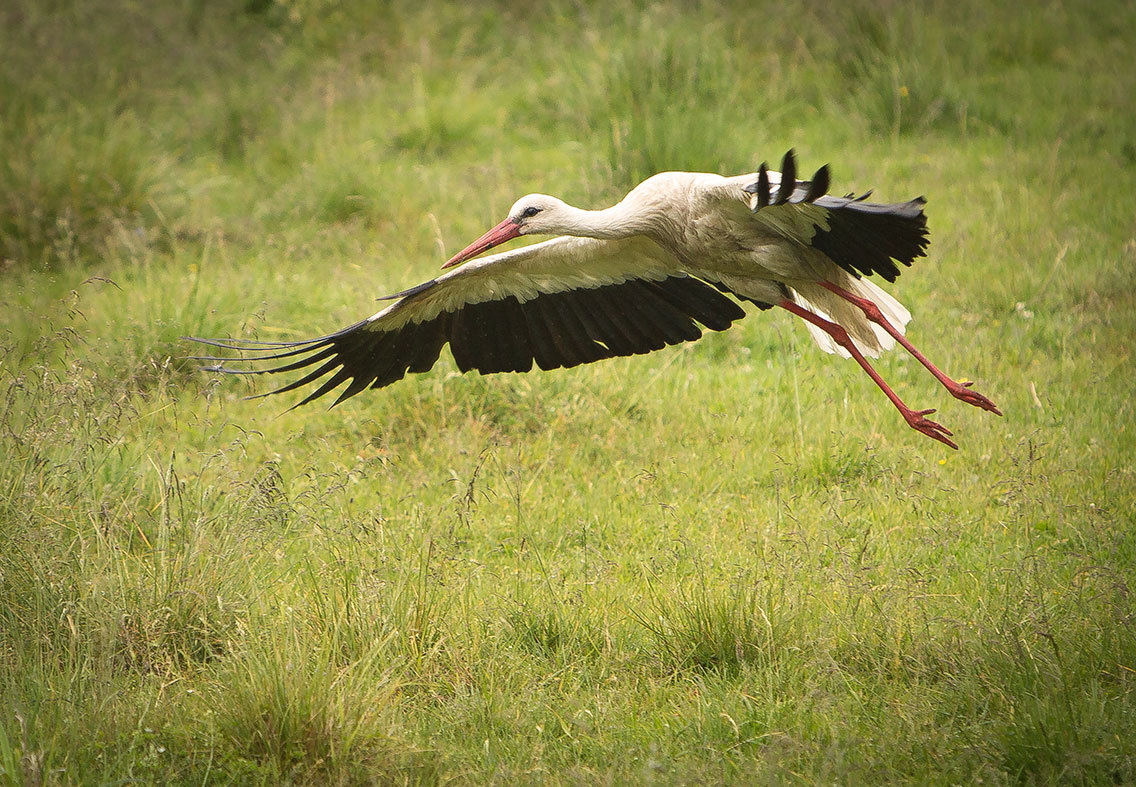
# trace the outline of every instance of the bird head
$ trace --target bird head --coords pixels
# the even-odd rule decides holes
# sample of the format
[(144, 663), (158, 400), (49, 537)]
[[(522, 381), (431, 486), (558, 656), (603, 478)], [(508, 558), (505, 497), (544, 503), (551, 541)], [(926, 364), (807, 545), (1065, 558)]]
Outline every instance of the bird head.
[(442, 267), (447, 268), (464, 262), (496, 246), (522, 235), (533, 234), (549, 234), (559, 232), (566, 204), (557, 198), (542, 194), (529, 194), (516, 201), (510, 209), (507, 217), (445, 263)]

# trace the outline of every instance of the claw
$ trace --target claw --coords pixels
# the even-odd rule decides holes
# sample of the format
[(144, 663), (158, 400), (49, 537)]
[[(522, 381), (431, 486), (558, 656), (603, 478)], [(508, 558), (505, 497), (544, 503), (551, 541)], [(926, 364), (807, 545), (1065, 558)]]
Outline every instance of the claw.
[(860, 308), (869, 320), (881, 326), (886, 331), (943, 384), (954, 397), (979, 408), (1001, 415), (1001, 411), (989, 398), (968, 389), (974, 384), (970, 380), (955, 381), (950, 378), (927, 359), (893, 326), (883, 316), (878, 306), (870, 300), (853, 294), (830, 282), (821, 281), (820, 285)]
[(989, 398), (977, 392), (969, 389), (973, 382), (968, 381), (966, 382), (957, 383), (953, 386), (947, 386), (950, 393), (956, 398), (966, 403), (994, 413), (995, 414), (1001, 416), (1002, 412)]
[(925, 417), (936, 412), (934, 408), (920, 411), (908, 411), (903, 413), (906, 421), (913, 429), (958, 451), (958, 445), (948, 438), (954, 434), (947, 428)]

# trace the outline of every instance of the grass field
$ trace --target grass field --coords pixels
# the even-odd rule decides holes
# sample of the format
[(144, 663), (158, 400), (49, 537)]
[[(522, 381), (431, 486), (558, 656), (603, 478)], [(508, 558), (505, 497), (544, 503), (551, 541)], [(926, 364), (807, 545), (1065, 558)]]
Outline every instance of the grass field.
[[(0, 780), (12, 783), (1136, 783), (1136, 411), (1136, 104), (1136, 6), (1130, 3), (674, 3), (613, 9), (591, 2), (465, 4), (300, 0), (141, 4), (112, 0), (15, 0), (0, 12), (0, 657)], [(831, 161), (836, 192), (873, 188), (885, 201), (927, 195), (933, 246), (890, 290), (913, 309), (912, 340), (949, 372), (973, 380), (1005, 410), (1002, 419), (955, 402), (909, 359), (893, 352), (878, 367), (912, 406), (935, 407), (962, 447), (957, 453), (912, 432), (854, 364), (821, 353), (790, 315), (754, 312), (728, 332), (654, 354), (536, 375), (460, 376), (452, 363), (328, 411), (320, 405), (284, 412), (296, 399), (244, 400), (269, 381), (219, 378), (197, 370), (180, 335), (290, 339), (325, 333), (374, 312), (374, 298), (420, 282), (530, 190), (600, 207), (657, 169), (748, 172), (794, 146), (805, 170)]]

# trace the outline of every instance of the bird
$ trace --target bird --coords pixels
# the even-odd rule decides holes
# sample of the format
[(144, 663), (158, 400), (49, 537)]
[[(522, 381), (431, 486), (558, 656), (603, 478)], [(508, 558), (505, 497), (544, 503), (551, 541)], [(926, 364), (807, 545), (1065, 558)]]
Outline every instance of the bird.
[[(547, 194), (531, 193), (518, 199), (500, 222), (446, 261), (441, 275), (378, 301), (393, 301), (372, 316), (330, 334), (298, 342), (184, 338), (240, 356), (200, 355), (206, 370), (231, 374), (301, 374), (298, 378), (253, 399), (321, 383), (293, 407), (308, 404), (346, 383), (332, 407), (368, 388), (377, 389), (433, 367), (447, 342), (458, 369), (485, 374), (566, 368), (618, 356), (642, 354), (701, 338), (704, 329), (721, 332), (746, 315), (743, 302), (762, 310), (780, 308), (800, 318), (821, 350), (856, 360), (914, 430), (956, 450), (952, 431), (927, 417), (936, 411), (909, 408), (866, 359), (901, 345), (957, 399), (1001, 416), (993, 401), (938, 369), (904, 336), (911, 312), (868, 277), (894, 282), (901, 270), (926, 253), (929, 237), (923, 197), (892, 204), (871, 202), (871, 194), (830, 196), (827, 163), (807, 180), (798, 180), (795, 152), (787, 151), (777, 172), (762, 163), (757, 172), (734, 176), (689, 172), (664, 172), (648, 177), (611, 208), (585, 211)], [(511, 240), (531, 235), (552, 235), (550, 239), (485, 256), (485, 252)]]

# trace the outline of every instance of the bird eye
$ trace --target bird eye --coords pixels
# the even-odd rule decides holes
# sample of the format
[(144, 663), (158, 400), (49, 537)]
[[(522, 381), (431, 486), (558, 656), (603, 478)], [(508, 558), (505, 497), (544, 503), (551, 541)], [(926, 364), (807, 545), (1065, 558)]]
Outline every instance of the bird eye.
[(521, 215), (524, 218), (530, 218), (534, 216), (541, 211), (541, 208), (535, 207), (530, 206), (523, 211)]

